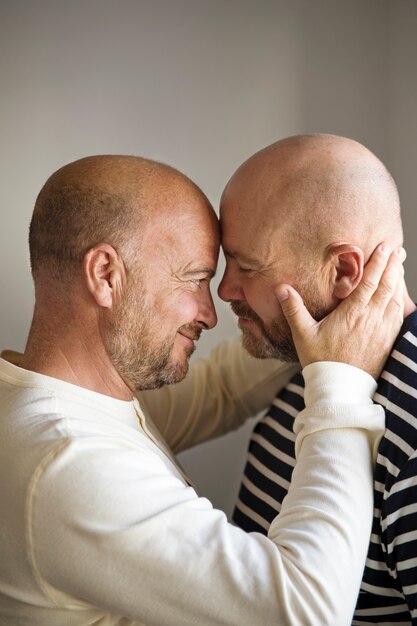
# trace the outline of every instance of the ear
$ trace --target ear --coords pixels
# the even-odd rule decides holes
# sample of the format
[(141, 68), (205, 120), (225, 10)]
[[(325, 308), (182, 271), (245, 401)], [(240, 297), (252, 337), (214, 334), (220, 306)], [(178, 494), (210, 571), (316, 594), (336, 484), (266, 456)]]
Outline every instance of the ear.
[(120, 294), (125, 283), (126, 275), (125, 267), (122, 259), (115, 249), (111, 246), (107, 244), (98, 244), (89, 250), (86, 254), (83, 261), (83, 270), (87, 288), (93, 297), (99, 307), (110, 308), (120, 299)]
[(331, 245), (329, 249), (331, 260), (335, 270), (334, 275), (333, 290), (333, 294), (336, 298), (341, 299), (348, 297), (357, 286), (361, 279), (363, 274), (364, 258), (363, 252), (361, 248), (353, 244), (343, 243), (336, 243)]

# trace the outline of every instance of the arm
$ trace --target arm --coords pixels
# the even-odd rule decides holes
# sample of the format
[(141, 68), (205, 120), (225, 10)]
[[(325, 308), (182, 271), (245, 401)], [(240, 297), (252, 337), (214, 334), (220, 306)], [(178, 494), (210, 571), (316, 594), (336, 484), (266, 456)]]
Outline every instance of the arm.
[(267, 408), (280, 388), (284, 387), (300, 366), (296, 364), (283, 363), (272, 359), (259, 360), (252, 357), (243, 349), (240, 338), (233, 341), (225, 342), (214, 349), (209, 358), (193, 364), (187, 377), (180, 383), (163, 387), (157, 390), (137, 392), (137, 396), (146, 414), (150, 416), (171, 448), (177, 452), (237, 428), (248, 418)]
[[(115, 442), (113, 431), (107, 439), (84, 436), (65, 446), (45, 462), (32, 483), (28, 520), (29, 556), (43, 590), (57, 603), (74, 604), (75, 598), (98, 610), (97, 617), (110, 613), (148, 624), (176, 626), (217, 626), (289, 625), (331, 626), (349, 625), (363, 568), (373, 508), (370, 450), (383, 425), (383, 409), (370, 402), (375, 383), (367, 374), (342, 365), (331, 394), (322, 394), (327, 372), (321, 364), (314, 364), (307, 385), (310, 390), (310, 401), (298, 424), (298, 467), (280, 516), (274, 521), (268, 538), (258, 534), (248, 534), (227, 523), (226, 517), (170, 472), (145, 437), (138, 437), (136, 442)], [(329, 421), (323, 426), (323, 413)]]
[[(297, 419), (297, 463), (292, 483), (279, 517), (272, 524), (268, 539), (258, 534), (247, 534), (228, 524), (223, 514), (212, 509), (209, 503), (169, 471), (169, 467), (152, 449), (152, 444), (144, 437), (126, 447), (112, 433), (108, 439), (82, 436), (46, 459), (33, 478), (28, 505), (28, 554), (40, 586), (57, 603), (74, 606), (74, 602), (99, 610), (160, 626), (262, 624), (340, 626), (349, 625), (365, 559), (373, 506), (371, 452), (383, 424), (383, 410), (370, 400), (376, 384), (367, 374), (338, 363), (329, 386), (326, 366), (317, 362), (306, 369), (306, 408)], [(397, 310), (386, 295), (381, 301), (366, 299), (353, 315), (363, 319), (363, 307), (368, 308), (363, 336), (396, 335)], [(374, 315), (374, 309), (391, 310), (392, 324), (387, 326), (388, 312), (382, 327)], [(376, 290), (367, 282), (361, 295)], [(356, 339), (363, 323), (355, 324)], [(368, 365), (372, 370), (377, 367), (373, 358)], [(388, 294), (386, 281), (382, 280), (383, 290)]]

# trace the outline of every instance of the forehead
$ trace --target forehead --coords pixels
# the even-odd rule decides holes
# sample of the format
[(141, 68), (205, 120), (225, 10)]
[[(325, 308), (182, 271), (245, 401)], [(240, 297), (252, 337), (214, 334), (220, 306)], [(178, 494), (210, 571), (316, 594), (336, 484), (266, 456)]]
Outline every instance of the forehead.
[(216, 215), (204, 197), (197, 194), (178, 194), (176, 198), (171, 198), (154, 209), (146, 224), (143, 245), (145, 253), (150, 255), (160, 263), (179, 269), (197, 263), (215, 271), (220, 243), (219, 223)]
[(225, 253), (237, 253), (243, 257), (257, 259), (260, 263), (270, 261), (275, 257), (281, 256), (281, 252), (286, 248), (287, 238), (285, 220), (279, 219), (278, 215), (282, 208), (277, 198), (265, 191), (259, 191), (248, 185), (243, 185), (238, 181), (232, 181), (233, 185), (229, 183), (224, 192), (221, 200), (220, 215), (222, 243)]

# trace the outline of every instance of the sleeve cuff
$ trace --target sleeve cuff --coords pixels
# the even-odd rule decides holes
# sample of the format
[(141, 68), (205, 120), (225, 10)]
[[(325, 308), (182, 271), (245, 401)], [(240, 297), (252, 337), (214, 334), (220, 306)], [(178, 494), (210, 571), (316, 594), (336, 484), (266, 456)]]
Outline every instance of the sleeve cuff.
[(305, 382), (305, 404), (307, 408), (312, 405), (319, 406), (334, 404), (347, 404), (351, 405), (360, 404), (372, 404), (372, 398), (377, 388), (377, 384), (373, 377), (363, 370), (340, 362), (317, 362), (307, 365), (302, 371)]
[(296, 435), (295, 449), (297, 458), (303, 441), (307, 436), (324, 430), (345, 429), (360, 429), (367, 432), (367, 436), (375, 459), (378, 442), (383, 433), (385, 426), (385, 413), (382, 407), (373, 403), (372, 399), (377, 387), (376, 381), (363, 370), (340, 362), (317, 362), (306, 366), (303, 371), (305, 382), (305, 402), (306, 408), (297, 415), (294, 424), (294, 431)]

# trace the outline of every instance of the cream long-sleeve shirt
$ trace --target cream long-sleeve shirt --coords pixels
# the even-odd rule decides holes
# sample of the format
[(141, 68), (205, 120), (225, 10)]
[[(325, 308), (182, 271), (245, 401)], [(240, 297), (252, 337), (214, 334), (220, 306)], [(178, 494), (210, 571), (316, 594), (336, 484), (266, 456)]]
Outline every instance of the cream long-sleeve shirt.
[(306, 367), (306, 408), (296, 420), (298, 458), (289, 492), (267, 538), (255, 533), (247, 534), (228, 523), (225, 516), (189, 486), (147, 413), (157, 411), (154, 421), (177, 450), (237, 426), (241, 417), (262, 409), (262, 393), (267, 404), (275, 391), (287, 381), (293, 370), (283, 364), (250, 362), (235, 344), (220, 348), (209, 364), (197, 364), (185, 385), (160, 392), (141, 394), (143, 411), (137, 399), (126, 403), (52, 378), (26, 371), (0, 359), (0, 594), (0, 624), (42, 626), (132, 625), (161, 626), (348, 625), (351, 618), (365, 560), (372, 515), (372, 450), (383, 429), (383, 410), (370, 401), (376, 385), (366, 373), (342, 364), (314, 364)]

